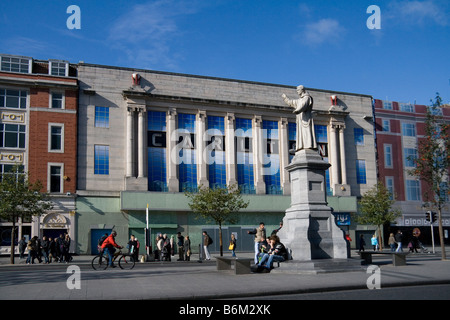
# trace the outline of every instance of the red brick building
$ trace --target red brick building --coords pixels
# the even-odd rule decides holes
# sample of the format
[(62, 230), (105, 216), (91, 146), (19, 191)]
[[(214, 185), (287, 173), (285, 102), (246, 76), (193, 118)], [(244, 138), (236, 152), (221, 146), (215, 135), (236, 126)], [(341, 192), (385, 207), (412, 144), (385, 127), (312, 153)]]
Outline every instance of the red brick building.
[[(19, 221), (18, 236), (55, 236), (67, 231), (71, 237), (75, 237), (74, 218), (77, 165), (77, 129), (78, 87), (76, 67), (65, 61), (57, 60), (42, 61), (27, 57), (0, 54), (0, 172), (7, 172), (16, 164), (23, 165), (24, 170), (29, 172), (31, 181), (40, 180), (43, 185), (43, 190), (51, 194), (54, 205), (53, 211), (37, 220), (29, 221)], [(6, 234), (9, 226), (8, 222), (0, 222), (0, 227), (2, 234)], [(8, 242), (12, 239), (2, 238), (0, 248), (8, 247)]]
[[(409, 156), (417, 157), (419, 142), (425, 135), (425, 122), (427, 106), (379, 100), (375, 98), (374, 107), (378, 163), (378, 172), (379, 178), (394, 195), (397, 207), (402, 211), (403, 215), (397, 222), (397, 227), (423, 227), (428, 226), (428, 228), (421, 228), (424, 232), (428, 232), (430, 224), (426, 221), (425, 216), (426, 209), (422, 207), (427, 187), (423, 182), (407, 174), (407, 170), (414, 167), (413, 161), (409, 160)], [(446, 229), (450, 229), (450, 212), (448, 207), (444, 212), (443, 223)], [(444, 121), (450, 122), (450, 109), (445, 107), (441, 109)]]

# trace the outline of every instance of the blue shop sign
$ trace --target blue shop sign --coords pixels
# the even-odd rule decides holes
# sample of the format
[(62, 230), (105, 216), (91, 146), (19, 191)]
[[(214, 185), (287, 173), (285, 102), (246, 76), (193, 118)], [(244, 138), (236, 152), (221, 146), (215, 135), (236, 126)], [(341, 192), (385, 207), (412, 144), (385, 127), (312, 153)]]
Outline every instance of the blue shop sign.
[(349, 213), (337, 213), (335, 212), (333, 213), (335, 217), (336, 223), (338, 226), (349, 225), (351, 224), (351, 214)]

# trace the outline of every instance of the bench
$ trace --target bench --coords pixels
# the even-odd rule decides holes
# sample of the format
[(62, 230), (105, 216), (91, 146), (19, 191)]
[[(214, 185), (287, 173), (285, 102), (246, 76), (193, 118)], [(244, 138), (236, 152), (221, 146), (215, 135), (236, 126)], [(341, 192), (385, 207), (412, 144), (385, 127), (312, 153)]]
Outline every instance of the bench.
[[(235, 274), (247, 274), (251, 273), (251, 264), (254, 260), (255, 259), (248, 258), (226, 257), (215, 257), (216, 261), (217, 270), (221, 271), (226, 270), (234, 270), (234, 275)], [(234, 263), (234, 269), (232, 267), (233, 261)]]
[(364, 261), (364, 264), (372, 264), (372, 255), (391, 255), (392, 257), (392, 261), (394, 266), (405, 266), (406, 264), (406, 256), (409, 254), (405, 252), (377, 252), (363, 251), (358, 253)]

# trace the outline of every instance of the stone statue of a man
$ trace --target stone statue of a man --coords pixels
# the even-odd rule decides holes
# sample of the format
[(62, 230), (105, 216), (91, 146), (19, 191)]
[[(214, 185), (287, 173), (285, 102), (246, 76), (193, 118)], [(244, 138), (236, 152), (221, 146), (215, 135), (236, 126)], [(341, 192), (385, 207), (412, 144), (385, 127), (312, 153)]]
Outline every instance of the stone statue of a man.
[(283, 93), (282, 96), (286, 104), (293, 108), (296, 115), (296, 123), (297, 127), (296, 134), (296, 151), (303, 149), (317, 149), (317, 146), (315, 137), (313, 117), (312, 116), (313, 100), (309, 93), (306, 91), (302, 85), (297, 87), (297, 92), (299, 96), (299, 99), (291, 100)]

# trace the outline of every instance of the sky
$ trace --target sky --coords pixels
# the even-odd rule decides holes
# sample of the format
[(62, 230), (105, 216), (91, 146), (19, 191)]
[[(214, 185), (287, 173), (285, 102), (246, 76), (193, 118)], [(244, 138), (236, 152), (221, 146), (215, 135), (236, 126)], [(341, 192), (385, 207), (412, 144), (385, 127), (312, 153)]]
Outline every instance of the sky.
[[(42, 60), (59, 59), (78, 62), (180, 73), (295, 86), (301, 84), (305, 87), (370, 95), (377, 99), (429, 105), (438, 91), (445, 103), (450, 103), (450, 0), (385, 1), (371, 0), (336, 1), (258, 0), (166, 0), (144, 1), (120, 0), (85, 0), (81, 1), (51, 0), (2, 0), (0, 11), (0, 53), (27, 56)], [(72, 5), (78, 6), (79, 12), (67, 9)], [(379, 11), (367, 10), (371, 5), (377, 6)]]

